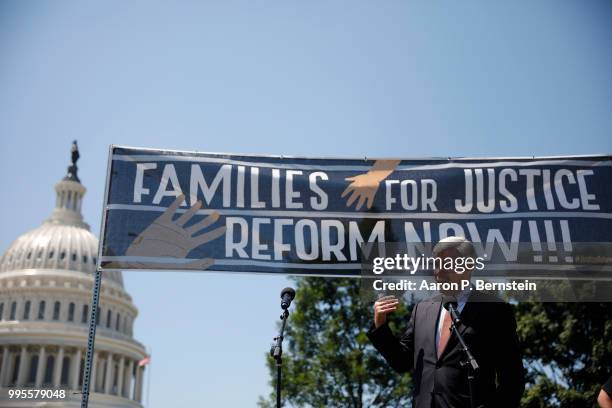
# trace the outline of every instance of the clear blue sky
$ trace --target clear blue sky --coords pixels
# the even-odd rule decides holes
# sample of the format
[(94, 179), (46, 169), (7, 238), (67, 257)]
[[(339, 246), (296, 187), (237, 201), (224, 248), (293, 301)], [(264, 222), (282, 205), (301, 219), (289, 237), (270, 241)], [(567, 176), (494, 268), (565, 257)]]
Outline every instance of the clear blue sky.
[[(0, 171), (4, 198), (0, 204), (0, 251), (4, 251), (18, 235), (38, 225), (49, 215), (54, 203), (53, 185), (65, 174), (71, 140), (78, 139), (81, 148), (80, 177), (88, 189), (83, 214), (98, 234), (108, 144), (220, 152), (326, 156), (410, 157), (421, 156), (491, 156), (612, 153), (612, 4), (608, 1), (415, 2), (403, 1), (276, 1), (162, 2), (142, 1), (56, 2), (1, 1), (0, 6)], [(135, 325), (135, 336), (153, 350), (151, 407), (254, 406), (258, 396), (270, 392), (265, 359), (278, 317), (279, 291), (288, 283), (284, 277), (185, 273), (130, 273), (124, 274), (127, 287), (141, 313)]]

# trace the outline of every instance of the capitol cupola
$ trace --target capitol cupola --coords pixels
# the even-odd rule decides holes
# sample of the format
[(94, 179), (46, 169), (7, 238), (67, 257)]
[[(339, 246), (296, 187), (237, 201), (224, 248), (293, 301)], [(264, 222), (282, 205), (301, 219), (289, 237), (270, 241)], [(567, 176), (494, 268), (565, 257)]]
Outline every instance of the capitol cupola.
[(81, 211), (82, 202), (86, 189), (81, 183), (77, 175), (78, 171), (77, 162), (80, 157), (77, 142), (73, 141), (71, 156), (71, 164), (68, 168), (66, 176), (59, 182), (55, 185), (56, 197), (56, 204), (52, 214), (48, 221), (52, 223), (67, 224), (76, 225), (88, 230), (89, 226), (83, 222), (83, 217)]

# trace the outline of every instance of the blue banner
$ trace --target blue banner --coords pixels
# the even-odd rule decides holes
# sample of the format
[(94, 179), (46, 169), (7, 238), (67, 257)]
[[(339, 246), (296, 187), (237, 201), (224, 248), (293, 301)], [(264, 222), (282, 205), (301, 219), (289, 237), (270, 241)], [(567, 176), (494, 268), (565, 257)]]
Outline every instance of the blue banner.
[[(418, 251), (422, 243), (434, 243), (447, 236), (464, 236), (475, 244), (476, 250), (482, 254), (493, 246), (499, 247), (508, 263), (518, 260), (521, 246), (527, 245), (533, 252), (521, 268), (525, 270), (561, 270), (581, 263), (574, 250), (582, 243), (612, 243), (612, 156), (503, 158), (360, 159), (259, 156), (172, 151), (111, 146), (104, 207), (100, 264), (103, 270), (124, 269), (209, 270), (231, 272), (280, 273), (331, 276), (360, 276), (363, 258), (362, 244), (403, 243)], [(610, 260), (598, 262), (607, 269)]]

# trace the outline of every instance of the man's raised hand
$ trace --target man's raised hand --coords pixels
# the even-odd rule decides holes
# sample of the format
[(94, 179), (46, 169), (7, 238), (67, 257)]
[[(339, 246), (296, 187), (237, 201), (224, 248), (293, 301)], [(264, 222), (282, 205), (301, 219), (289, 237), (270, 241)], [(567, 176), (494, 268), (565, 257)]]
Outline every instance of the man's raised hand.
[(374, 304), (374, 324), (376, 328), (378, 328), (383, 325), (386, 321), (387, 314), (394, 312), (399, 304), (399, 300), (392, 295), (380, 297)]

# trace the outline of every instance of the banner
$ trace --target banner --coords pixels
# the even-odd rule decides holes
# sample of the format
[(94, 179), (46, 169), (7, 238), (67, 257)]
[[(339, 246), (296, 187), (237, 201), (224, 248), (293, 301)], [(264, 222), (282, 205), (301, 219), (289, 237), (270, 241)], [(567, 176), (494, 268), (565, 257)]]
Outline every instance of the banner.
[(578, 268), (586, 257), (578, 259), (575, 249), (586, 244), (597, 259), (588, 263), (610, 276), (610, 260), (592, 252), (593, 245), (612, 243), (612, 156), (507, 158), (360, 159), (316, 158), (199, 153), (111, 146), (102, 225), (100, 263), (102, 270), (134, 269), (207, 270), (230, 272), (281, 273), (326, 276), (360, 276), (365, 247), (382, 243), (397, 243), (417, 252), (447, 236), (463, 236), (473, 242), (479, 255), (498, 247), (507, 262), (518, 262), (522, 246), (530, 249), (528, 261), (515, 264), (517, 270), (528, 270), (534, 275)]

